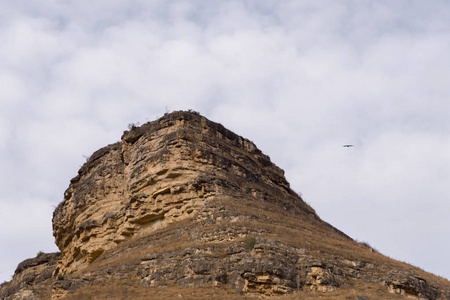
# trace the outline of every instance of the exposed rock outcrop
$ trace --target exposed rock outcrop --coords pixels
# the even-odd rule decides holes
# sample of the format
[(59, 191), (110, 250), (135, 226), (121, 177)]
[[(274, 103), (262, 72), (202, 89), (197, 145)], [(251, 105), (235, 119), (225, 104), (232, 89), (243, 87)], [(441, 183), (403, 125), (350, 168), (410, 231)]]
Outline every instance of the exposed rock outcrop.
[(251, 142), (229, 131), (222, 126), (196, 114), (181, 112), (175, 112), (159, 120), (125, 132), (120, 143), (112, 144), (94, 153), (80, 170), (78, 176), (71, 180), (71, 184), (65, 193), (65, 199), (54, 211), (53, 225), (55, 240), (63, 255), (62, 261), (56, 272), (70, 273), (80, 269), (92, 262), (102, 253), (136, 234), (143, 235), (169, 223), (191, 218), (196, 214), (206, 201), (213, 201), (218, 195), (233, 195), (237, 197), (251, 195), (255, 198), (278, 203), (281, 209), (288, 209), (296, 212), (315, 216), (314, 211), (301, 200), (289, 187), (282, 170), (277, 167)]
[[(387, 258), (366, 245), (357, 242), (319, 218), (311, 207), (291, 190), (282, 170), (275, 165), (252, 142), (193, 112), (174, 112), (154, 121), (124, 132), (121, 141), (96, 151), (72, 180), (53, 216), (53, 233), (61, 254), (42, 254), (19, 265), (13, 280), (0, 288), (0, 299), (123, 299), (172, 298), (193, 287), (189, 293), (193, 299), (216, 297), (228, 299), (259, 295), (278, 297), (288, 294), (296, 294), (299, 298), (312, 299), (316, 293), (333, 293), (335, 299), (400, 299), (405, 296), (421, 299), (450, 299), (450, 282), (406, 264)], [(228, 291), (233, 291), (233, 296), (227, 298)]]
[(27, 259), (18, 265), (14, 273), (13, 280), (2, 285), (0, 291), (0, 299), (43, 299), (50, 297), (49, 292), (46, 286), (52, 279), (52, 275), (61, 256), (61, 253), (47, 253), (39, 252), (37, 256), (34, 258)]

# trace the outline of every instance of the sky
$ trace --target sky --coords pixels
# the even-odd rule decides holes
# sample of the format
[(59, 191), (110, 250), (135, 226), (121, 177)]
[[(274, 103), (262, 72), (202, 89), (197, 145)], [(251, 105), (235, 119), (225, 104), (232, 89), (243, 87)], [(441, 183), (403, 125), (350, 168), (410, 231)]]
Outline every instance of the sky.
[[(357, 240), (366, 242), (382, 253), (450, 279), (450, 83), (450, 2), (442, 0), (359, 0), (209, 1), (81, 0), (0, 1), (0, 196), (0, 282), (10, 279), (18, 263), (43, 251), (57, 251), (52, 234), (51, 222), (53, 210), (63, 199), (63, 193), (87, 157), (103, 146), (118, 141), (130, 123), (143, 123), (157, 119), (168, 111), (192, 109), (252, 141), (282, 169), (291, 185), (316, 211), (321, 218)], [(346, 149), (343, 144), (355, 144)]]

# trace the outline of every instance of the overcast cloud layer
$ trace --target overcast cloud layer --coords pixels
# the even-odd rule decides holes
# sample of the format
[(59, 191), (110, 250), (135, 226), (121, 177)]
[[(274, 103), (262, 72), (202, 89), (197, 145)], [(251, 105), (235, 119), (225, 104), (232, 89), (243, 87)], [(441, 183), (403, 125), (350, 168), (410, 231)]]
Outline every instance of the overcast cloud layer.
[[(63, 198), (63, 193), (86, 157), (102, 146), (118, 141), (129, 123), (152, 121), (168, 110), (193, 109), (252, 141), (284, 170), (291, 185), (325, 220), (357, 240), (366, 241), (385, 255), (411, 263), (433, 273), (450, 278), (450, 120), (450, 3), (446, 1), (365, 1), (261, 1), (146, 1), (142, 0), (86, 1), (7, 1), (0, 1), (0, 199), (0, 282), (8, 280), (19, 262), (41, 251), (56, 251), (51, 230), (52, 210)], [(342, 144), (355, 144), (354, 148), (343, 148)]]

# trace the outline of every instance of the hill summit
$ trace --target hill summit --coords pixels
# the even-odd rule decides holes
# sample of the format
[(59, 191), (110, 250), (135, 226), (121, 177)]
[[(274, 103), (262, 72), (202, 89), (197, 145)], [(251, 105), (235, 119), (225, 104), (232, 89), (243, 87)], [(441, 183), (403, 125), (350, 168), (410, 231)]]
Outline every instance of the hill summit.
[(60, 253), (41, 254), (18, 265), (12, 281), (1, 285), (0, 299), (150, 299), (168, 299), (176, 297), (188, 299), (216, 298), (221, 299), (251, 298), (271, 296), (284, 299), (367, 299), (401, 299), (407, 296), (419, 299), (450, 299), (450, 282), (404, 263), (385, 257), (366, 244), (358, 243), (320, 218), (290, 187), (282, 171), (250, 141), (192, 111), (177, 111), (140, 126), (133, 126), (123, 134), (121, 141), (94, 152), (72, 180), (53, 216), (53, 234)]

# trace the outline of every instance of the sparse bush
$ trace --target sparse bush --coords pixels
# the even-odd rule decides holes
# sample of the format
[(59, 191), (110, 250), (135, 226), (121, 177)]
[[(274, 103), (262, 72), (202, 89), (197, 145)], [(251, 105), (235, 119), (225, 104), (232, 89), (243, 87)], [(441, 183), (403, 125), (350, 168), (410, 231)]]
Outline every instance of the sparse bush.
[(131, 130), (132, 130), (140, 126), (140, 123), (138, 122), (136, 123), (131, 123), (128, 125), (128, 129)]
[(37, 251), (36, 257), (38, 257), (45, 254), (43, 251), (39, 251), (38, 253)]
[(57, 280), (61, 280), (59, 281), (64, 280), (64, 275), (62, 274), (58, 274), (57, 279)]
[(201, 114), (197, 111), (190, 109), (188, 109), (188, 112), (193, 114), (195, 115), (199, 115)]
[(256, 238), (253, 236), (247, 236), (244, 240), (243, 244), (244, 248), (248, 250), (252, 250), (254, 247), (256, 243)]
[(364, 241), (360, 242), (359, 240), (358, 243), (368, 248), (373, 252), (378, 252), (378, 250), (377, 250), (371, 246), (368, 242)]
[(164, 116), (168, 115), (170, 112), (167, 106), (166, 105), (165, 110)]

